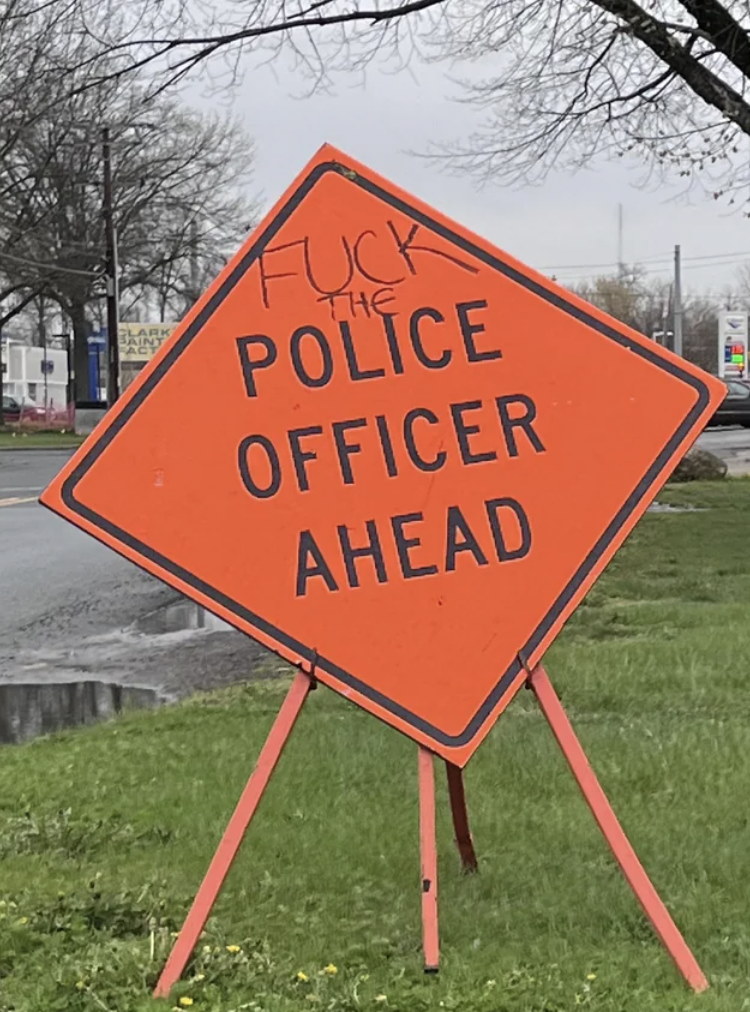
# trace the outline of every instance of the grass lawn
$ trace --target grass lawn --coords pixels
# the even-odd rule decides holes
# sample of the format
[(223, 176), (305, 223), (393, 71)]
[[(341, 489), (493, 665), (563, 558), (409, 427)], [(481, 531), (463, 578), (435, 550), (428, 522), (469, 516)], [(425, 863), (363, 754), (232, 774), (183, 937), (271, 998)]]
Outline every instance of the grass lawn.
[(47, 449), (52, 448), (65, 449), (74, 448), (81, 444), (84, 437), (71, 433), (64, 433), (55, 431), (37, 432), (22, 432), (9, 429), (0, 429), (0, 449), (28, 449), (38, 447)]
[(750, 1005), (750, 480), (669, 488), (659, 499), (707, 507), (705, 512), (647, 516), (547, 657), (549, 671), (632, 842), (711, 981), (712, 989), (697, 998), (682, 984), (617, 869), (529, 692), (520, 695), (467, 768), (467, 791), (481, 874), (462, 877), (452, 839), (444, 777), (438, 778), (442, 968), (438, 979), (422, 975), (415, 745), (323, 689), (311, 695), (185, 980), (165, 1004), (147, 996), (283, 696), (285, 681), (242, 686), (154, 713), (130, 714), (110, 724), (0, 750), (0, 1011), (5, 1012), (136, 1012), (147, 1009), (242, 1010), (462, 1010), (482, 1012), (561, 1012), (582, 1007), (603, 1012), (740, 1012)]

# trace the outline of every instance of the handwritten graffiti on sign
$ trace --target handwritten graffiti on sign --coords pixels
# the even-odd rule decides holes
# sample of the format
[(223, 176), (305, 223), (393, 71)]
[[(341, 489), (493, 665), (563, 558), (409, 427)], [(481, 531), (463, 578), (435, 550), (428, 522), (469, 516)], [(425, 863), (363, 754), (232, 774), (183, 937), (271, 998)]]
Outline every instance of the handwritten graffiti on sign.
[[(555, 637), (724, 395), (721, 384), (571, 295), (327, 146), (318, 154), (110, 412), (96, 441), (83, 447), (42, 501), (288, 659), (314, 668), (320, 680), (453, 762), (463, 765)], [(211, 415), (195, 411), (209, 388), (217, 394)]]

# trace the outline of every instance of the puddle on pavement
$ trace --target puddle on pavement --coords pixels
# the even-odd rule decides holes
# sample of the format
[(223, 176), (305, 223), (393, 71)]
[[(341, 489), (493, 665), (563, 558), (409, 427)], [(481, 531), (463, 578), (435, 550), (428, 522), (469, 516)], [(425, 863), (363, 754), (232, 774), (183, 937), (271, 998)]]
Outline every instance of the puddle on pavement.
[(135, 627), (138, 632), (147, 635), (161, 635), (189, 630), (195, 630), (204, 629), (209, 632), (220, 631), (233, 631), (233, 627), (228, 624), (192, 601), (180, 600), (148, 614), (135, 623)]
[(129, 709), (153, 708), (163, 702), (163, 697), (154, 689), (125, 686), (97, 681), (78, 681), (59, 683), (20, 683), (0, 685), (0, 744), (15, 744), (70, 727), (90, 724), (110, 718)]

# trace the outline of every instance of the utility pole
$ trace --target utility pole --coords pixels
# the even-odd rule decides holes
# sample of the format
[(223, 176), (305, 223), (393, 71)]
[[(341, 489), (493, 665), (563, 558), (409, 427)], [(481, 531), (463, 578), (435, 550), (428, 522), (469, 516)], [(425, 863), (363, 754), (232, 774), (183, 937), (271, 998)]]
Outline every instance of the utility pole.
[(679, 244), (675, 245), (674, 256), (674, 307), (673, 311), (674, 317), (674, 351), (678, 356), (683, 356), (683, 314), (681, 284), (681, 249)]
[(104, 204), (103, 209), (105, 228), (106, 254), (107, 345), (108, 383), (107, 399), (108, 407), (112, 407), (119, 395), (119, 304), (117, 246), (117, 239), (113, 213), (111, 150), (109, 128), (105, 126), (102, 130), (104, 186)]
[(49, 393), (47, 355), (47, 339), (45, 313), (45, 303), (44, 296), (40, 294), (38, 304), (38, 327), (40, 343), (43, 355), (42, 366), (44, 397), (45, 423), (49, 417)]
[[(0, 322), (0, 428), (2, 428), (4, 424), (3, 397), (3, 387), (5, 364), (3, 358), (2, 324)], [(0, 305), (0, 313), (2, 313), (2, 308)]]
[(618, 203), (618, 243), (617, 247), (618, 271), (620, 281), (622, 281), (625, 273), (623, 257), (623, 207), (622, 203)]

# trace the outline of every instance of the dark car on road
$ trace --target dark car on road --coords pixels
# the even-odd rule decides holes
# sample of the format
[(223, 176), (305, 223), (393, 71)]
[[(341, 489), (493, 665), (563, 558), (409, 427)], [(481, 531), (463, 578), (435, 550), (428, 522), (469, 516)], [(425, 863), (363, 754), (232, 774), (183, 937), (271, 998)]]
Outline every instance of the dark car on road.
[(731, 379), (723, 380), (727, 388), (727, 396), (710, 420), (708, 424), (713, 426), (720, 425), (739, 425), (750, 427), (750, 382)]
[(45, 414), (44, 409), (30, 403), (22, 403), (14, 397), (4, 394), (2, 397), (2, 420), (4, 424), (17, 424), (22, 421), (27, 421), (38, 422), (45, 419)]

